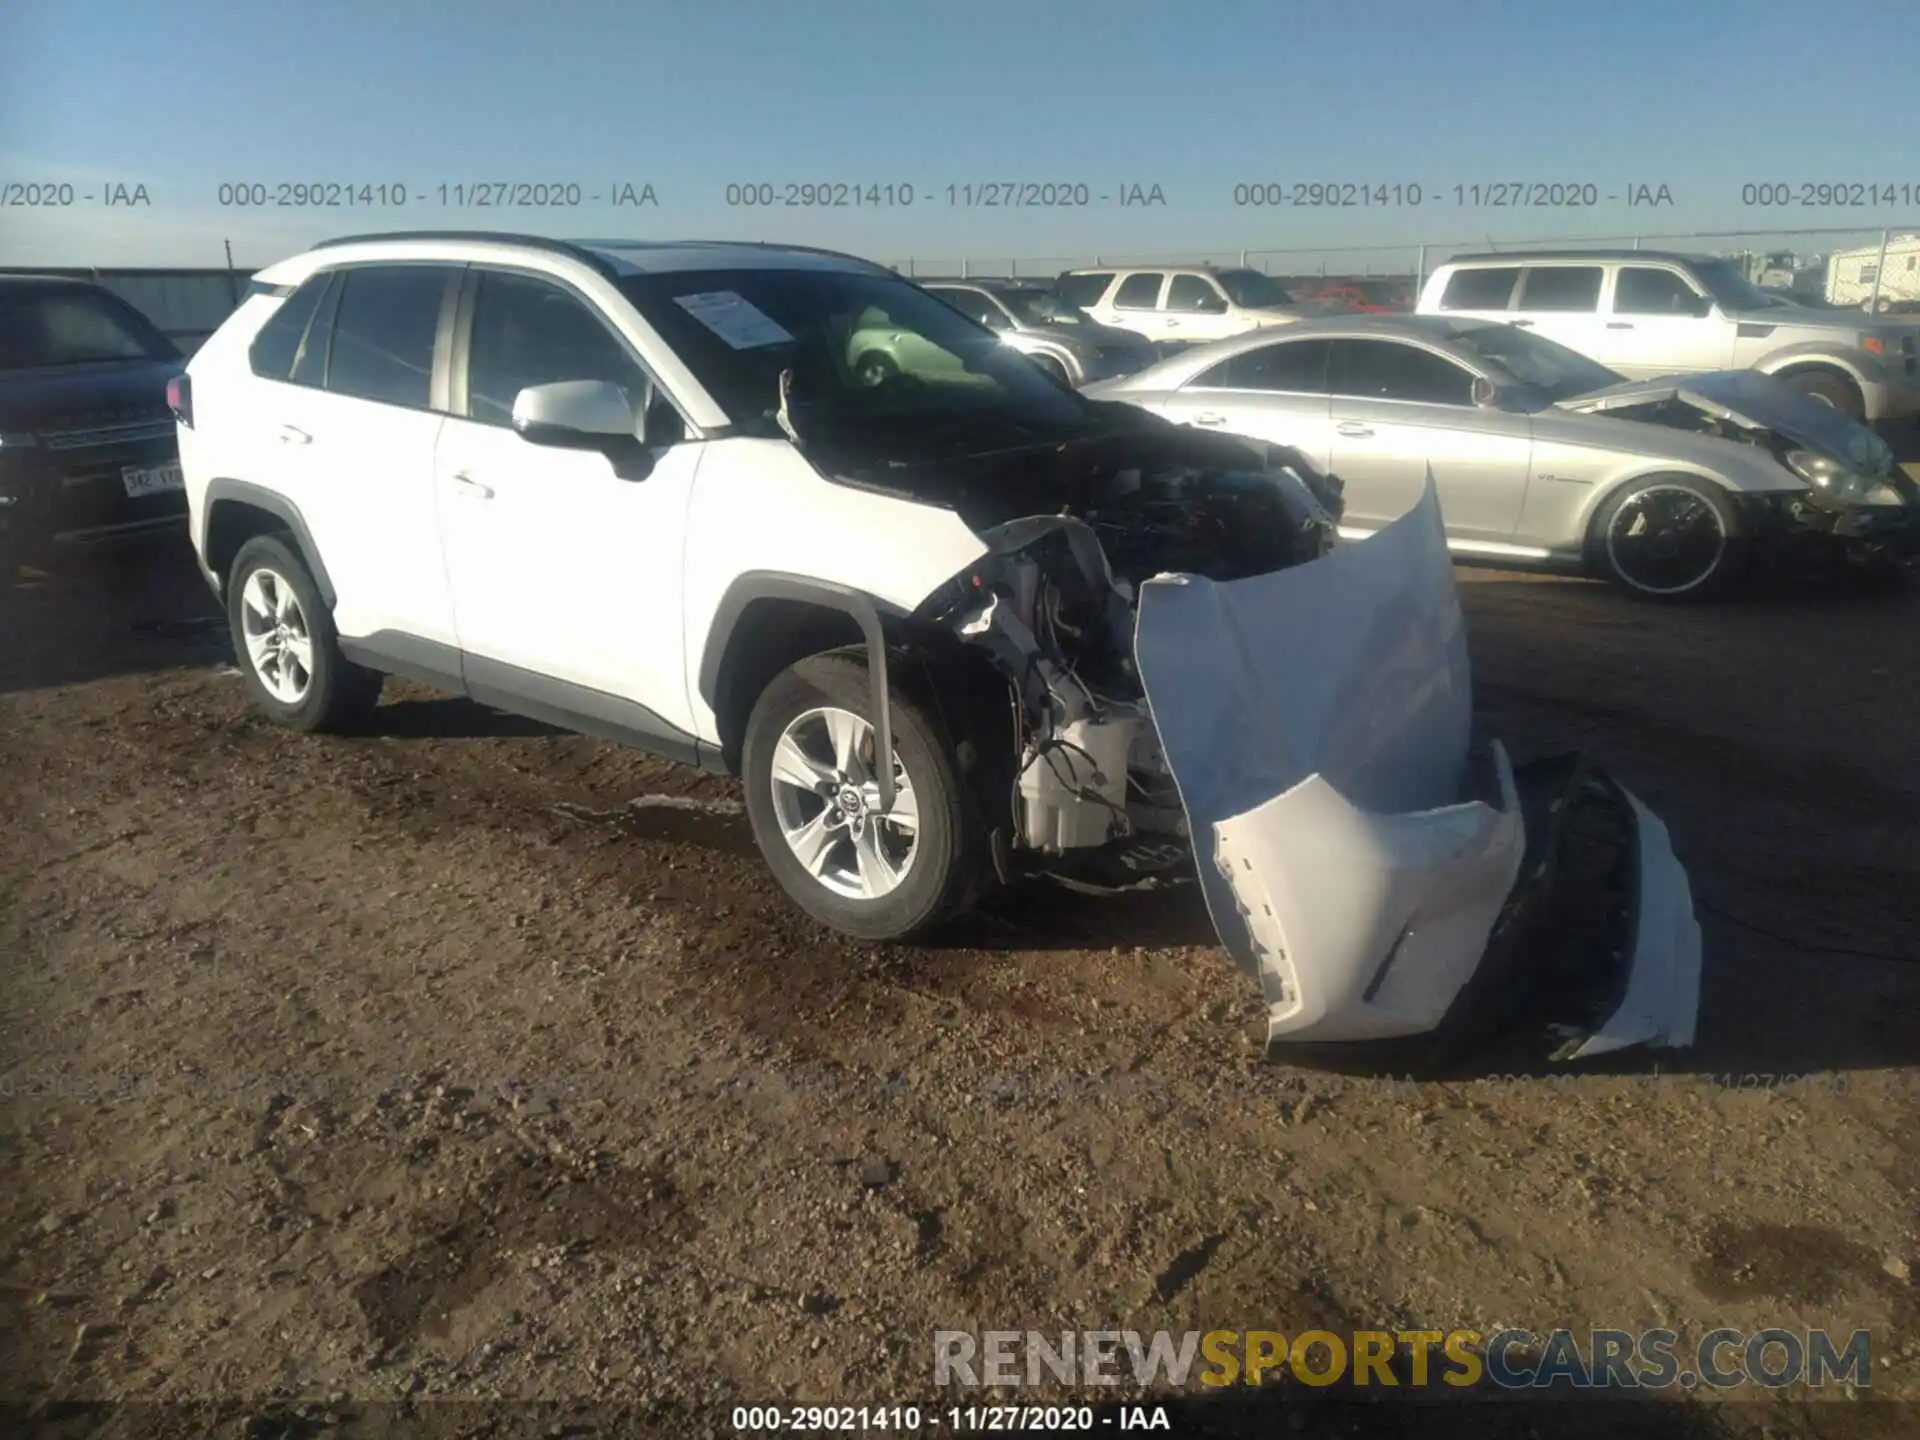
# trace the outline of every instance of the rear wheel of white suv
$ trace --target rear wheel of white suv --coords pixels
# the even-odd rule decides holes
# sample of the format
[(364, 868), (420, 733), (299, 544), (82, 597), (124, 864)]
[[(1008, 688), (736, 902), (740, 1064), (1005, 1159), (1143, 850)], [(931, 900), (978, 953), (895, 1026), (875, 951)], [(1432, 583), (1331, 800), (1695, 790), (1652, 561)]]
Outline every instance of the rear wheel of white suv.
[(260, 709), (277, 724), (305, 732), (343, 730), (366, 716), (376, 705), (384, 677), (350, 663), (340, 652), (330, 613), (304, 561), (287, 541), (270, 535), (249, 539), (236, 554), (227, 583), (229, 624), (236, 660)]
[(915, 700), (895, 688), (889, 698), (895, 795), (891, 810), (881, 810), (870, 674), (864, 662), (844, 653), (811, 656), (780, 672), (761, 694), (749, 718), (742, 748), (742, 775), (748, 814), (759, 848), (783, 889), (807, 913), (839, 931), (872, 940), (903, 938), (967, 909), (986, 868), (986, 844), (964, 794), (962, 778), (940, 729)]

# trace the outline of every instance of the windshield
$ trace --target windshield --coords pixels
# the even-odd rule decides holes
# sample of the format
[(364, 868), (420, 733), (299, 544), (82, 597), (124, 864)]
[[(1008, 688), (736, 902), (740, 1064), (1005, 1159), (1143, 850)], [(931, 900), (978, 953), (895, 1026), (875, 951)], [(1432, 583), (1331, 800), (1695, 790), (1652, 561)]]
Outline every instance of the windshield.
[(0, 288), (0, 370), (18, 370), (130, 360), (168, 360), (180, 358), (177, 348), (140, 313), (108, 292), (78, 287), (45, 286), (37, 283)]
[(1766, 292), (1745, 278), (1735, 266), (1724, 260), (1710, 259), (1691, 261), (1691, 270), (1712, 298), (1726, 310), (1734, 312), (1780, 308), (1791, 303), (1778, 296)]
[(1262, 308), (1288, 306), (1295, 303), (1290, 295), (1273, 279), (1261, 272), (1248, 269), (1236, 269), (1218, 272), (1215, 277), (1234, 304), (1246, 308)]
[(996, 427), (1012, 442), (1081, 433), (1095, 426), (1091, 405), (1046, 376), (1034, 363), (936, 297), (895, 276), (795, 268), (656, 273), (624, 279), (621, 288), (740, 429), (753, 434), (777, 437), (780, 373), (793, 370), (788, 413), (800, 434), (886, 431), (904, 440), (934, 442), (938, 437)]
[(1022, 322), (1035, 325), (1084, 325), (1093, 323), (1092, 318), (1082, 310), (1049, 291), (1037, 288), (998, 290), (995, 294)]
[(1453, 332), (1454, 345), (1490, 369), (1503, 369), (1516, 380), (1542, 393), (1552, 403), (1620, 383), (1624, 377), (1567, 347), (1511, 325), (1489, 324), (1462, 328)]

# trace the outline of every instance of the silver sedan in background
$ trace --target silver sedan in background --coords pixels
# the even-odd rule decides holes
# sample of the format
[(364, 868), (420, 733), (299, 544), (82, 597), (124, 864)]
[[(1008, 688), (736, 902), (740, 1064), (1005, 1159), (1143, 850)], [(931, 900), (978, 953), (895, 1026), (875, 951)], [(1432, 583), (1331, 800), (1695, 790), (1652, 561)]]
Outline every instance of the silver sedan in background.
[(1640, 597), (1694, 599), (1720, 589), (1753, 560), (1821, 556), (1893, 568), (1920, 547), (1920, 489), (1894, 465), (1890, 447), (1869, 429), (1755, 371), (1715, 372), (1632, 382), (1565, 347), (1506, 324), (1441, 317), (1355, 315), (1249, 334), (1187, 351), (1126, 378), (1086, 386), (1089, 398), (1127, 402), (1181, 422), (1293, 447), (1344, 484), (1343, 536), (1368, 536), (1414, 506), (1431, 469), (1453, 553), (1476, 562), (1597, 573)]

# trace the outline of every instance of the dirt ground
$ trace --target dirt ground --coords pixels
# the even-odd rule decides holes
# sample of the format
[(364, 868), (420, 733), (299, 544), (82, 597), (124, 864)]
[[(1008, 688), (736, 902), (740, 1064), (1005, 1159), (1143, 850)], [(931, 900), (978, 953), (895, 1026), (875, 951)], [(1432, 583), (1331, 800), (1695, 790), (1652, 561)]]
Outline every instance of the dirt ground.
[[(1587, 1434), (1602, 1409), (1636, 1435), (1920, 1434), (1920, 1131), (1914, 1124), (1920, 988), (1920, 600), (1785, 589), (1702, 610), (1636, 606), (1593, 584), (1462, 572), (1481, 710), (1518, 757), (1584, 747), (1664, 816), (1693, 878), (1708, 948), (1699, 1046), (1559, 1073), (1506, 1048), (1458, 1083), (1339, 1078), (1261, 1061), (1254, 986), (1226, 961), (1190, 892), (1100, 900), (1037, 886), (930, 946), (866, 946), (823, 931), (783, 903), (758, 860), (730, 784), (396, 684), (367, 736), (300, 738), (256, 719), (185, 550), (106, 559), (0, 595), (0, 1366), (13, 1420), (94, 1433), (321, 1434), (376, 1418), (455, 1418), (466, 1434), (538, 1414), (541, 1434), (725, 1433), (729, 1406), (789, 1400), (876, 1405), (930, 1398), (934, 1329), (1680, 1328), (1871, 1330), (1872, 1391), (1611, 1406), (1504, 1424), (1509, 1405), (1468, 1402), (1404, 1428), (1380, 1406), (1314, 1412), (1297, 1384), (1192, 1410), (1177, 1433), (1444, 1433)], [(84, 1400), (140, 1402), (106, 1416)]]

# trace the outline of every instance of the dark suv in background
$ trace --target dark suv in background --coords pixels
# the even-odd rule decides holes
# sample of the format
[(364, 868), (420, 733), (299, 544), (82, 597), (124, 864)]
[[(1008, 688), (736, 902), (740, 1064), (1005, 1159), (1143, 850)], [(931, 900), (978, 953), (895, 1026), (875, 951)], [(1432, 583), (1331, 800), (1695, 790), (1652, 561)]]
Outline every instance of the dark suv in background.
[(167, 387), (186, 364), (180, 351), (145, 315), (100, 285), (73, 279), (0, 274), (0, 584), (11, 583), (19, 564), (43, 561), (59, 546), (186, 530), (187, 508)]

